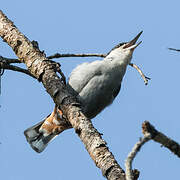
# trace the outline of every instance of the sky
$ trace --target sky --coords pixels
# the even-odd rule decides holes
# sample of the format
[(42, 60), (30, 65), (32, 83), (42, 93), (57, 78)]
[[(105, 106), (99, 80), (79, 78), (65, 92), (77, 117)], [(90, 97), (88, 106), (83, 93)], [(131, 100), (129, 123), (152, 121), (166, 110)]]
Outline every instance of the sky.
[[(72, 1), (68, 0), (36, 1), (35, 0), (27, 1), (19, 0), (15, 1), (7, 0), (1, 2), (1, 9), (29, 39), (38, 41), (41, 50), (44, 50), (47, 55), (51, 55), (55, 53), (106, 53), (120, 42), (131, 40), (136, 34), (143, 30), (143, 33), (140, 38), (143, 42), (135, 51), (133, 57), (132, 62), (139, 66), (148, 77), (151, 77), (149, 84), (145, 86), (142, 79), (135, 69), (129, 66), (125, 75), (120, 92), (114, 103), (92, 120), (94, 125), (103, 136), (110, 150), (114, 155), (120, 165), (124, 168), (124, 163), (127, 156), (136, 142), (142, 137), (141, 123), (146, 120), (150, 121), (157, 129), (178, 142), (180, 142), (180, 84), (179, 80), (180, 74), (179, 68), (180, 64), (180, 53), (168, 50), (168, 47), (180, 48), (179, 31), (180, 33), (179, 16), (180, 0), (139, 1), (105, 0), (80, 0)], [(28, 76), (21, 73), (9, 71), (5, 71), (2, 77), (0, 101), (0, 167), (1, 171), (0, 175), (0, 179), (9, 180), (55, 179), (62, 180), (78, 179), (79, 180), (84, 179), (88, 180), (93, 179), (103, 180), (104, 178), (99, 170), (91, 159), (83, 144), (73, 129), (65, 131), (52, 142), (48, 146), (43, 153), (39, 154), (32, 150), (26, 140), (23, 134), (24, 130), (44, 119), (53, 109), (54, 105), (52, 100), (45, 90), (41, 83)], [(151, 141), (145, 144), (134, 160), (133, 167), (140, 171), (140, 179), (146, 180), (157, 179), (179, 179), (180, 163), (180, 159), (159, 144)], [(67, 78), (70, 73), (77, 65), (86, 61), (90, 62), (99, 58), (63, 58), (55, 60), (61, 63), (63, 71)], [(11, 58), (16, 58), (15, 54), (7, 44), (0, 40), (0, 55)]]

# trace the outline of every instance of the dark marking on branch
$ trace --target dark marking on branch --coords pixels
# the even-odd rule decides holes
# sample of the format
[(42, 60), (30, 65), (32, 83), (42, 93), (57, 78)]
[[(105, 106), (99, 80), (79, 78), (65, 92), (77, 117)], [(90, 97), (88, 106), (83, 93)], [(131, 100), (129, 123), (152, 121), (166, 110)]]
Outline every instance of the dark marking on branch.
[(17, 42), (13, 49), (16, 54), (17, 54), (19, 46), (23, 43), (19, 40), (17, 40)]

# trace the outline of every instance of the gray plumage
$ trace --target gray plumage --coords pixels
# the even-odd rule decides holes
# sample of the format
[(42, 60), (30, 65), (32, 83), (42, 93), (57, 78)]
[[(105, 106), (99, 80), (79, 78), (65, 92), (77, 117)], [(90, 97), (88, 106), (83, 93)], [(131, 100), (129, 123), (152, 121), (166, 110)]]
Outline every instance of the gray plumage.
[(142, 42), (135, 44), (137, 40), (140, 36), (142, 32), (140, 32), (132, 41), (128, 42), (121, 43), (114, 47), (107, 55), (104, 59), (100, 61), (96, 61), (89, 63), (84, 63), (76, 67), (72, 72), (69, 79), (68, 83), (68, 87), (71, 92), (76, 96), (83, 106), (83, 110), (86, 116), (90, 118), (94, 117), (99, 113), (107, 106), (111, 104), (120, 91), (121, 85), (122, 80), (126, 71), (127, 65), (130, 63), (134, 49)]
[(69, 79), (68, 83), (68, 87), (73, 94), (78, 96), (77, 97), (80, 102), (81, 102), (85, 115), (90, 118), (93, 118), (107, 106), (111, 104), (117, 95), (119, 91), (121, 86), (121, 82), (126, 70), (126, 68), (130, 60), (131, 59), (127, 59), (122, 61), (115, 57), (113, 57), (111, 53), (103, 60), (101, 61), (96, 61), (89, 63), (84, 63), (75, 68), (72, 72)]

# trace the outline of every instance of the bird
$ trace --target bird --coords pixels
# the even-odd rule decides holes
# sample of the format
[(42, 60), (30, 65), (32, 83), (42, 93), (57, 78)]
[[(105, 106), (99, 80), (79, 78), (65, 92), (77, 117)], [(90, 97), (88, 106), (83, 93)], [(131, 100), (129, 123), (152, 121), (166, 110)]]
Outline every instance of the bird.
[[(66, 86), (70, 93), (75, 96), (82, 106), (82, 110), (86, 117), (91, 119), (98, 115), (101, 111), (112, 103), (120, 91), (122, 81), (126, 71), (127, 66), (131, 61), (134, 50), (142, 41), (136, 43), (142, 33), (142, 31), (134, 37), (131, 41), (127, 42), (120, 43), (113, 48), (105, 57), (103, 60), (97, 60), (90, 62), (86, 62), (79, 65), (71, 72), (68, 82)], [(56, 104), (53, 112), (42, 121), (35, 125), (25, 130), (24, 132), (26, 139), (31, 146), (33, 150), (39, 153), (43, 151), (52, 140), (62, 132), (67, 129), (72, 128), (71, 124), (67, 121), (61, 110), (60, 110)]]

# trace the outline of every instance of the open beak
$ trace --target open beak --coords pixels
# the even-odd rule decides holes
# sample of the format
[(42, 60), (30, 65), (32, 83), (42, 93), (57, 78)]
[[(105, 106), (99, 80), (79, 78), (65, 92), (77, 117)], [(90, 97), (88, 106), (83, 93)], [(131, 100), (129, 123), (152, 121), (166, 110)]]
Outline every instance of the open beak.
[(126, 44), (123, 48), (124, 49), (130, 50), (134, 50), (142, 41), (138, 42), (140, 43), (135, 44), (142, 33), (144, 31), (141, 31), (134, 39), (127, 43)]

